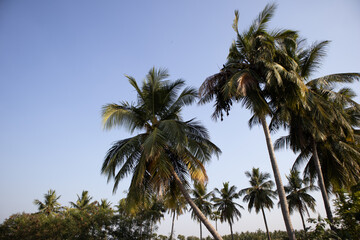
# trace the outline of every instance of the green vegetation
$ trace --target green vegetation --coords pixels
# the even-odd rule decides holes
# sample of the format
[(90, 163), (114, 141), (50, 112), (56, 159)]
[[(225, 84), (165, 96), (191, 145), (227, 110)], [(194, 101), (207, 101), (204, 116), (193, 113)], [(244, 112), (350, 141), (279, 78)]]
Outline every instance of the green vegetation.
[[(54, 211), (45, 211), (42, 209), (50, 209), (48, 206), (39, 208), (39, 212), (31, 214), (21, 213), (23, 214), (14, 214), (4, 221), (0, 226), (0, 239), (7, 240), (24, 240), (57, 239), (61, 240), (66, 239), (81, 239), (85, 240), (90, 239), (148, 239), (153, 235), (156, 228), (156, 223), (158, 219), (154, 219), (154, 204), (142, 209), (135, 215), (128, 213), (125, 208), (121, 208), (121, 203), (116, 211), (111, 208), (109, 202), (103, 199), (99, 204), (97, 201), (91, 202), (91, 198), (87, 191), (83, 191), (82, 197), (78, 197), (77, 205), (71, 202), (71, 207), (61, 207), (57, 200), (60, 199), (56, 195), (54, 190), (50, 190), (45, 196), (45, 202), (50, 206), (52, 202), (62, 210)], [(38, 205), (38, 199), (34, 202)], [(46, 201), (52, 199), (56, 201)]]
[[(120, 200), (114, 211), (106, 198), (97, 203), (85, 190), (68, 208), (60, 205), (55, 190), (49, 190), (44, 196), (44, 201), (34, 200), (39, 212), (32, 214), (13, 214), (0, 225), (0, 239), (168, 239), (168, 236), (156, 234), (157, 225), (164, 217), (166, 210), (172, 215), (172, 224), (169, 239), (174, 239), (174, 218), (189, 210), (192, 216), (200, 225), (200, 240), (202, 240), (202, 223), (212, 234), (204, 239), (242, 239), (360, 239), (360, 105), (354, 99), (356, 94), (348, 87), (339, 88), (339, 84), (350, 84), (360, 79), (360, 73), (340, 73), (312, 79), (312, 75), (318, 68), (324, 56), (328, 40), (308, 46), (295, 30), (268, 30), (267, 25), (274, 14), (276, 6), (269, 3), (248, 29), (241, 33), (238, 28), (239, 15), (236, 10), (233, 26), (237, 37), (230, 48), (227, 60), (220, 72), (208, 77), (201, 86), (199, 92), (195, 88), (187, 87), (182, 79), (170, 81), (168, 72), (163, 69), (151, 68), (140, 86), (134, 78), (126, 76), (136, 92), (137, 101), (133, 103), (125, 101), (104, 105), (102, 113), (104, 128), (108, 130), (121, 126), (135, 136), (115, 142), (107, 152), (101, 170), (114, 184), (114, 193), (122, 179), (130, 177), (131, 181), (126, 198)], [(213, 118), (223, 120), (224, 112), (228, 115), (233, 103), (240, 103), (253, 113), (248, 126), (260, 124), (264, 132), (275, 182), (271, 181), (269, 173), (261, 173), (258, 167), (244, 173), (250, 178), (250, 186), (236, 193), (237, 187), (225, 182), (222, 189), (207, 192), (208, 177), (204, 166), (213, 155), (218, 156), (222, 151), (211, 142), (206, 128), (193, 119), (184, 121), (180, 114), (183, 108), (195, 102), (199, 95), (201, 105), (215, 100)], [(266, 231), (233, 233), (233, 224), (241, 215), (239, 209), (243, 207), (234, 201), (243, 195), (243, 202), (248, 203), (249, 212), (254, 208), (256, 213), (262, 212)], [(289, 183), (283, 186), (275, 155), (275, 149), (289, 147), (294, 152), (299, 154), (287, 179)], [(287, 231), (269, 231), (264, 209), (272, 210), (275, 197), (278, 197), (285, 225)], [(309, 209), (314, 211), (315, 200), (308, 191), (320, 188), (327, 218), (311, 218), (306, 220), (313, 225), (306, 227), (305, 212), (309, 218)], [(290, 217), (294, 210), (299, 211), (304, 230), (294, 231)], [(217, 230), (217, 220), (229, 223), (231, 235), (220, 236)], [(270, 133), (282, 128), (289, 133), (272, 143)], [(177, 240), (195, 240), (199, 237), (179, 235)], [(329, 194), (335, 194), (334, 211), (330, 207)], [(215, 221), (215, 229), (208, 218)], [(316, 179), (319, 187), (313, 185)], [(306, 168), (299, 169), (304, 163)], [(305, 175), (301, 179), (300, 171)], [(269, 126), (266, 119), (271, 119)], [(272, 189), (276, 184), (276, 192)]]
[[(38, 213), (29, 214), (25, 213), (12, 215), (0, 225), (0, 239), (8, 240), (69, 239), (91, 239), (95, 240), (106, 239), (120, 240), (151, 239), (156, 240), (173, 238), (189, 240), (202, 238), (191, 236), (186, 237), (180, 234), (174, 238), (173, 233), (169, 236), (156, 235), (157, 225), (164, 216), (167, 208), (165, 202), (153, 195), (135, 208), (129, 208), (125, 198), (120, 200), (113, 210), (110, 202), (104, 199), (99, 202), (95, 201), (89, 201), (85, 208), (72, 207), (72, 202), (68, 208), (57, 203), (59, 210), (51, 213), (39, 209)], [(349, 191), (343, 189), (336, 192), (334, 225), (336, 226), (336, 231), (325, 228), (330, 220), (319, 217), (315, 219), (307, 219), (313, 226), (300, 231), (295, 231), (296, 239), (359, 239), (360, 213), (360, 191), (359, 184), (351, 187)], [(266, 232), (259, 230), (255, 232), (236, 232), (230, 235), (221, 236), (225, 239), (237, 240), (264, 239), (268, 238), (281, 240), (288, 239), (285, 231)], [(223, 212), (223, 219), (227, 221), (226, 214), (233, 211), (226, 211), (234, 207), (226, 208), (226, 206), (232, 206), (234, 202), (225, 201), (236, 194), (235, 189), (229, 190), (234, 186), (226, 188), (225, 183), (223, 189), (218, 191), (222, 193), (220, 198), (214, 198), (214, 202), (219, 208), (219, 213)], [(44, 195), (45, 201), (51, 195), (58, 199), (53, 189)], [(211, 213), (216, 212), (216, 208), (212, 208), (212, 202), (206, 201)], [(78, 196), (78, 200), (83, 199), (92, 199), (86, 190), (85, 198)], [(306, 199), (312, 196), (306, 196), (301, 209), (306, 212), (305, 207)], [(308, 187), (304, 187), (299, 189), (302, 195), (307, 191)], [(288, 180), (299, 177), (295, 174), (288, 176)], [(263, 206), (254, 199), (254, 207)], [(288, 206), (293, 206), (291, 199)], [(214, 239), (208, 236), (203, 239)], [(254, 196), (253, 193), (245, 196)], [(299, 209), (297, 205), (293, 209)], [(294, 204), (299, 202), (295, 200)]]

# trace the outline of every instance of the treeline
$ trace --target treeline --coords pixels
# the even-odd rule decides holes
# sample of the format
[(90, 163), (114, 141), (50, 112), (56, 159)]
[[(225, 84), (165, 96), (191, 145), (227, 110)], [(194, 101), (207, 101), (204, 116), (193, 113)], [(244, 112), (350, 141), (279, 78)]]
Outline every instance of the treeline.
[[(112, 204), (103, 198), (100, 202), (92, 200), (87, 191), (83, 191), (76, 202), (70, 202), (70, 206), (61, 206), (58, 202), (59, 197), (54, 190), (49, 190), (44, 196), (44, 201), (37, 200), (33, 201), (38, 207), (38, 213), (25, 213), (12, 215), (0, 225), (0, 240), (16, 240), (69, 239), (117, 240), (134, 240), (138, 239), (149, 240), (165, 240), (169, 239), (188, 240), (212, 240), (211, 236), (203, 237), (178, 235), (173, 237), (173, 228), (170, 236), (156, 235), (157, 225), (163, 219), (165, 212), (174, 213), (169, 197), (160, 198), (154, 195), (149, 198), (144, 199), (143, 203), (134, 207), (127, 203), (125, 198), (112, 208)], [(307, 219), (313, 226), (300, 231), (295, 231), (296, 239), (360, 239), (360, 183), (348, 192), (344, 190), (337, 191), (334, 202), (335, 208), (335, 231), (327, 228), (328, 220), (320, 217)], [(270, 238), (274, 240), (288, 239), (287, 231), (279, 231), (267, 232), (259, 230), (255, 232), (242, 232), (221, 236), (225, 240), (257, 240)], [(210, 213), (212, 220), (216, 221), (216, 208), (210, 208), (214, 210)], [(199, 190), (194, 187), (193, 192), (194, 200)], [(181, 208), (183, 212), (187, 209), (186, 204)], [(214, 199), (219, 199), (212, 195)]]
[(118, 205), (115, 205), (115, 209), (111, 208), (111, 203), (104, 199), (99, 202), (92, 200), (87, 191), (83, 191), (76, 202), (70, 202), (70, 207), (65, 207), (60, 205), (57, 200), (59, 199), (54, 190), (50, 190), (44, 196), (44, 201), (35, 200), (34, 203), (38, 206), (39, 212), (30, 214), (26, 213), (12, 215), (0, 225), (0, 239), (5, 240), (46, 240), (51, 239), (55, 240), (72, 239), (86, 240), (115, 239), (127, 239), (131, 240), (140, 239), (153, 239), (157, 227), (156, 223), (162, 218), (165, 211), (162, 204), (160, 204), (154, 199), (138, 206), (134, 212), (127, 211), (125, 207), (125, 200), (120, 200)]

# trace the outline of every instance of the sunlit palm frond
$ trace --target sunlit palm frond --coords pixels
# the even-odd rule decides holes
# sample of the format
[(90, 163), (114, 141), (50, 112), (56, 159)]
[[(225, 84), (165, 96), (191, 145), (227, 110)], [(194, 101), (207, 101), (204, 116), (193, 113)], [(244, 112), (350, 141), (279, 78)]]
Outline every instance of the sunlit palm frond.
[(319, 43), (315, 42), (310, 48), (306, 50), (308, 52), (306, 52), (301, 60), (301, 68), (300, 66), (301, 71), (300, 73), (302, 77), (306, 79), (312, 75), (319, 67), (321, 63), (322, 58), (326, 55), (326, 48), (329, 43), (329, 41), (323, 41)]

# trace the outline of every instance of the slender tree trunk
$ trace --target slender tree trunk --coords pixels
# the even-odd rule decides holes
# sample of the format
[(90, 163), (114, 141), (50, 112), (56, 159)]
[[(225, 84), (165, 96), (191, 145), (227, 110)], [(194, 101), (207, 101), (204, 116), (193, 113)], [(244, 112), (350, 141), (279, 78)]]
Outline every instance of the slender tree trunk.
[(328, 220), (329, 220), (331, 229), (334, 230), (336, 230), (333, 225), (333, 218), (330, 206), (329, 200), (326, 189), (322, 172), (321, 166), (318, 155), (317, 150), (316, 143), (314, 139), (312, 144), (313, 146), (313, 157), (314, 163), (318, 177), (318, 182), (321, 192), (323, 199), (326, 212)]
[(200, 240), (202, 240), (202, 225), (200, 221)]
[(233, 232), (232, 225), (231, 221), (229, 221), (230, 228), (232, 240), (234, 240), (233, 236)]
[(218, 231), (217, 220), (218, 219), (215, 219), (216, 231)]
[(304, 230), (305, 239), (307, 239), (307, 232), (304, 219), (302, 212), (302, 210), (303, 209), (299, 208), (299, 211), (301, 218)]
[(201, 222), (203, 222), (206, 227), (215, 239), (216, 240), (223, 240), (222, 238), (214, 228), (205, 216), (199, 209), (196, 205), (192, 200), (190, 196), (185, 188), (182, 183), (180, 179), (174, 169), (172, 169), (172, 174), (177, 184), (185, 198), (194, 211), (194, 212)]
[(172, 225), (171, 230), (170, 238), (168, 239), (172, 240), (174, 227), (175, 215), (175, 211), (173, 211)]
[(264, 210), (262, 206), (261, 208), (262, 212), (265, 225), (267, 233), (268, 240), (272, 240), (271, 239), (267, 223)]
[(260, 120), (262, 124), (266, 140), (269, 155), (273, 171), (276, 184), (280, 202), (282, 212), (284, 221), (286, 226), (287, 233), (290, 240), (294, 240), (296, 239), (294, 230), (291, 221), (289, 213), (288, 206), (286, 198), (285, 193), (277, 163), (275, 156), (273, 145), (271, 141), (270, 133), (266, 120), (265, 116), (260, 116)]

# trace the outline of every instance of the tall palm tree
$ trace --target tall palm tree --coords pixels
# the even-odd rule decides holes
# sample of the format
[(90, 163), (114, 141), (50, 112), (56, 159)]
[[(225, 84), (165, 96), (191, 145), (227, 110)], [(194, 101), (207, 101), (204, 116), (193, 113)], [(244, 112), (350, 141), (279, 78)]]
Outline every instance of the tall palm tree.
[(53, 214), (51, 213), (56, 213), (60, 210), (61, 206), (58, 200), (61, 196), (57, 196), (55, 192), (56, 191), (51, 189), (45, 194), (44, 195), (44, 202), (39, 201), (41, 200), (36, 199), (34, 200), (34, 204), (38, 206), (38, 210), (41, 212), (43, 212), (48, 215)]
[[(211, 216), (213, 204), (209, 201), (212, 196), (212, 192), (207, 192), (207, 186), (203, 184), (195, 181), (193, 190), (192, 191), (193, 198), (192, 199), (193, 201), (196, 205), (206, 217)], [(192, 218), (198, 220), (200, 224), (200, 240), (202, 240), (202, 225), (200, 220), (196, 214), (196, 212), (192, 211), (191, 214)]]
[[(312, 73), (318, 68), (321, 59), (325, 54), (325, 48), (329, 42), (325, 41), (315, 44), (308, 48), (300, 48), (299, 44), (295, 44), (293, 49), (286, 49), (288, 55), (292, 55), (298, 64), (298, 74), (306, 84), (307, 91), (306, 96), (306, 104), (299, 105), (299, 109), (279, 108), (276, 110), (271, 124), (271, 128), (277, 128), (282, 125), (289, 130), (289, 135), (276, 141), (275, 148), (286, 146), (290, 147), (295, 152), (301, 152), (293, 167), (297, 167), (303, 162), (309, 160), (304, 172), (312, 178), (317, 177), (323, 198), (327, 216), (330, 222), (333, 223), (333, 219), (328, 196), (328, 192), (330, 184), (335, 181), (341, 185), (351, 180), (359, 179), (360, 167), (360, 152), (358, 147), (354, 146), (356, 136), (353, 126), (359, 126), (359, 121), (348, 113), (354, 113), (358, 116), (360, 110), (360, 106), (351, 99), (355, 96), (350, 89), (346, 88), (340, 90), (336, 92), (333, 87), (337, 83), (350, 83), (359, 78), (360, 74), (356, 73), (352, 73), (334, 74), (310, 80)], [(333, 176), (333, 178), (324, 179), (324, 173)], [(348, 156), (344, 158), (339, 156), (346, 154)]]
[(70, 202), (71, 206), (75, 208), (80, 210), (84, 210), (88, 209), (91, 204), (92, 197), (90, 195), (89, 197), (88, 191), (84, 190), (83, 189), (81, 196), (77, 195), (77, 199), (78, 198), (76, 202)]
[[(262, 125), (264, 132), (270, 159), (281, 204), (281, 208), (288, 235), (290, 239), (296, 239), (290, 218), (284, 189), (276, 160), (268, 126), (266, 120), (266, 116), (271, 116), (274, 109), (277, 105), (282, 104), (292, 108), (298, 104), (298, 99), (303, 99), (306, 88), (296, 72), (296, 62), (290, 57), (278, 50), (277, 46), (283, 44), (291, 44), (297, 37), (297, 33), (289, 30), (267, 31), (267, 24), (273, 15), (276, 7), (274, 4), (266, 6), (246, 32), (239, 33), (238, 26), (238, 12), (236, 11), (233, 27), (237, 35), (237, 40), (231, 45), (227, 61), (222, 70), (218, 73), (207, 78), (200, 88), (201, 103), (206, 103), (215, 98), (215, 110), (213, 114), (213, 118), (223, 117), (223, 112), (228, 114), (233, 102), (234, 101), (241, 102), (246, 108), (251, 110), (253, 116), (250, 120), (249, 124), (259, 123)], [(278, 60), (286, 63), (286, 67), (282, 66)]]
[(184, 121), (180, 115), (182, 108), (194, 102), (197, 95), (196, 89), (188, 87), (178, 94), (179, 90), (185, 85), (183, 80), (170, 81), (166, 80), (169, 76), (166, 70), (152, 68), (147, 75), (140, 88), (134, 78), (127, 76), (130, 83), (137, 92), (137, 103), (122, 102), (118, 104), (108, 104), (103, 107), (103, 121), (105, 129), (110, 129), (117, 126), (124, 126), (132, 133), (137, 132), (135, 136), (116, 142), (108, 151), (102, 166), (102, 173), (108, 176), (108, 180), (114, 179), (114, 190), (115, 192), (121, 179), (131, 174), (132, 178), (127, 196), (129, 204), (135, 204), (151, 193), (160, 193), (168, 189), (171, 181), (175, 181), (180, 190), (198, 217), (209, 230), (215, 239), (222, 239), (204, 215), (197, 207), (188, 193), (188, 179), (205, 183), (207, 179), (204, 163), (210, 160), (213, 154), (217, 155), (222, 151), (210, 141), (207, 130), (199, 123), (194, 120)]
[(258, 214), (261, 209), (265, 225), (267, 233), (268, 240), (271, 240), (270, 235), (265, 215), (264, 208), (268, 208), (270, 210), (273, 206), (273, 201), (276, 197), (276, 192), (272, 190), (274, 184), (270, 179), (269, 181), (270, 175), (269, 173), (261, 173), (258, 168), (252, 168), (252, 172), (246, 171), (245, 175), (250, 178), (249, 182), (252, 187), (242, 189), (240, 192), (240, 195), (245, 195), (243, 199), (244, 202), (248, 202), (248, 209), (250, 213), (253, 207)]
[(305, 225), (304, 216), (306, 212), (309, 217), (309, 207), (314, 213), (315, 211), (316, 201), (312, 196), (308, 194), (308, 190), (309, 191), (317, 189), (314, 185), (312, 185), (309, 178), (305, 178), (301, 179), (297, 170), (291, 170), (290, 174), (286, 177), (289, 183), (285, 187), (286, 194), (288, 192), (287, 198), (290, 214), (295, 210), (299, 211), (305, 233), (307, 230)]
[(234, 217), (237, 221), (241, 215), (241, 214), (238, 208), (244, 208), (239, 204), (233, 201), (239, 198), (239, 194), (236, 191), (236, 186), (229, 186), (229, 182), (225, 182), (224, 184), (223, 182), (223, 188), (220, 190), (217, 188), (214, 189), (214, 194), (219, 194), (219, 197), (215, 196), (211, 199), (214, 203), (214, 207), (219, 211), (220, 215), (220, 221), (222, 222), (226, 221), (229, 223), (232, 240), (234, 239), (233, 234), (233, 230), (232, 226), (234, 222)]

